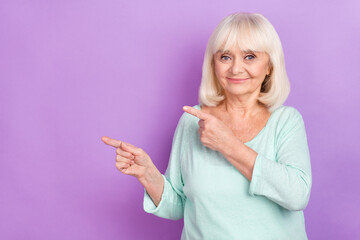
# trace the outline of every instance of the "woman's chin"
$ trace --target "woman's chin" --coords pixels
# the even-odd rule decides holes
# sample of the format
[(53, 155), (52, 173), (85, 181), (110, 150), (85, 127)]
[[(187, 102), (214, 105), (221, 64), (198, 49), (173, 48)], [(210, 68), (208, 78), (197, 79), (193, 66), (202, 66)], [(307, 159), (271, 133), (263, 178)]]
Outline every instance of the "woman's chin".
[(244, 95), (250, 92), (246, 91), (246, 89), (228, 89), (230, 90), (226, 90), (224, 91), (228, 94), (227, 95), (239, 96)]

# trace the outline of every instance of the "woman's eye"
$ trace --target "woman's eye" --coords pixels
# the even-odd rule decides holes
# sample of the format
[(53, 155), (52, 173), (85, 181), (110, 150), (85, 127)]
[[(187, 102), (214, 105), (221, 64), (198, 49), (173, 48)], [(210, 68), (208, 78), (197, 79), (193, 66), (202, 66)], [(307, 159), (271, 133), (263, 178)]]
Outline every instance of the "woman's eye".
[(253, 55), (247, 55), (245, 58), (245, 59), (250, 60), (254, 59), (256, 57)]
[(229, 60), (231, 58), (228, 56), (224, 55), (220, 57), (222, 58), (221, 59), (225, 60)]

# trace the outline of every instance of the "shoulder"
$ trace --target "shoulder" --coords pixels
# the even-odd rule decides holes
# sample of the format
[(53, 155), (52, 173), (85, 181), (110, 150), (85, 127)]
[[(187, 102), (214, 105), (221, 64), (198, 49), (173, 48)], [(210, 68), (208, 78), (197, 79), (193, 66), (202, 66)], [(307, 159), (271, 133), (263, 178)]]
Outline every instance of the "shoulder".
[(274, 110), (272, 114), (278, 118), (279, 119), (293, 120), (297, 120), (302, 119), (302, 115), (301, 114), (295, 107), (282, 105), (281, 106)]
[(273, 111), (274, 122), (276, 122), (277, 128), (278, 130), (283, 131), (290, 131), (291, 129), (295, 129), (299, 127), (303, 127), (304, 126), (304, 122), (303, 118), (301, 114), (295, 107), (282, 105)]
[[(199, 119), (196, 117), (186, 112), (183, 112), (178, 122), (178, 128), (186, 128), (188, 129), (192, 127), (197, 127)], [(191, 106), (196, 109), (201, 110), (200, 105), (193, 105), (195, 106)]]
[[(183, 112), (183, 113), (180, 118), (179, 123), (181, 122), (182, 123), (192, 122), (196, 121), (197, 122), (196, 120), (200, 120), (198, 118), (186, 112)], [(196, 109), (201, 110), (201, 109), (199, 104), (197, 105), (191, 106)]]

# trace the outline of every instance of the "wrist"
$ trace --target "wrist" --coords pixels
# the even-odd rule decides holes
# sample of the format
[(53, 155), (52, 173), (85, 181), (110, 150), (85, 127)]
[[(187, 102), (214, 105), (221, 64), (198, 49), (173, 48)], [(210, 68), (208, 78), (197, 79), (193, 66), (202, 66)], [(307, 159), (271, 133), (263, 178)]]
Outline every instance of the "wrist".
[(143, 176), (142, 176), (138, 178), (139, 182), (146, 188), (147, 188), (147, 186), (156, 184), (157, 183), (162, 180), (162, 175), (159, 171), (159, 170), (154, 166), (149, 168), (144, 172)]
[(230, 139), (225, 143), (223, 148), (221, 152), (225, 157), (233, 157), (233, 155), (238, 153), (242, 148), (244, 144), (237, 138), (234, 135), (234, 137)]

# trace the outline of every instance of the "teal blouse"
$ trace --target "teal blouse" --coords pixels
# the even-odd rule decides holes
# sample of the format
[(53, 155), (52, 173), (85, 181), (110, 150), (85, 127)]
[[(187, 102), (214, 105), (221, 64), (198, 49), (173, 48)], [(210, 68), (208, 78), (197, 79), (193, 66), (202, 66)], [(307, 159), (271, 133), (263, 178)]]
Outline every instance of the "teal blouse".
[[(310, 158), (304, 122), (302, 116), (295, 108), (283, 105), (272, 112), (266, 125), (255, 138), (245, 144), (258, 153), (255, 163), (251, 183), (220, 153), (204, 146), (201, 142), (198, 130), (198, 123), (199, 119), (185, 112), (181, 116), (174, 134), (169, 163), (166, 172), (163, 176), (165, 183), (160, 203), (156, 207), (145, 189), (143, 203), (144, 211), (160, 217), (175, 220), (184, 218), (184, 225), (181, 236), (181, 240), (209, 239), (220, 240), (224, 239), (269, 240), (288, 240), (307, 239), (303, 211), (309, 200), (312, 182)], [(200, 104), (193, 107), (200, 110)]]

